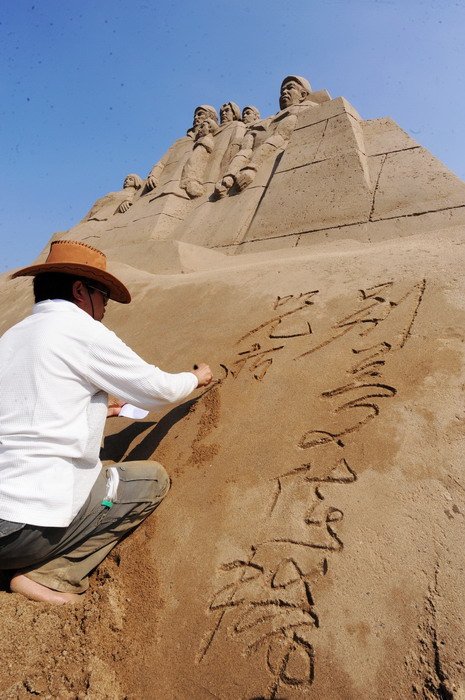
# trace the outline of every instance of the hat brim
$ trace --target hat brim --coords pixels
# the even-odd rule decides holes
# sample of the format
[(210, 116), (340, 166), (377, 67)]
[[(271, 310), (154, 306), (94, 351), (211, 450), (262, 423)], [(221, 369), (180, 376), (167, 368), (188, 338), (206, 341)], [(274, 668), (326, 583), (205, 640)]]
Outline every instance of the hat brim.
[(131, 300), (131, 296), (127, 288), (115, 277), (108, 272), (84, 264), (60, 262), (55, 263), (45, 263), (34, 265), (18, 270), (11, 275), (11, 278), (16, 278), (22, 276), (34, 276), (41, 273), (48, 272), (56, 272), (78, 276), (82, 276), (100, 283), (108, 290), (110, 299), (120, 303), (128, 304)]

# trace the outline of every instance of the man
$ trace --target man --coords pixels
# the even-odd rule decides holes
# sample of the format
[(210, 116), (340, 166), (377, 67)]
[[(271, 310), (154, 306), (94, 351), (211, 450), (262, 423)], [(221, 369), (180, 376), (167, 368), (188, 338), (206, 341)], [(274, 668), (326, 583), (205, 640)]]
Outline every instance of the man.
[(170, 374), (146, 363), (101, 323), (108, 298), (127, 304), (132, 299), (124, 284), (106, 270), (106, 259), (103, 253), (83, 243), (70, 241), (56, 241), (52, 245), (46, 262), (19, 270), (11, 276), (34, 276), (35, 306), (31, 315), (7, 331), (0, 340), (0, 569), (14, 571), (10, 589), (33, 600), (61, 603), (76, 601), (87, 588), (89, 574), (123, 536), (133, 529), (155, 509), (169, 489), (169, 478), (162, 466), (155, 462), (130, 462), (102, 470), (98, 456), (108, 405), (108, 394), (142, 409), (150, 410), (185, 398), (198, 386), (207, 386), (212, 380), (211, 369), (203, 363), (193, 371)]
[(297, 123), (297, 118), (300, 111), (305, 108), (318, 105), (309, 99), (312, 91), (309, 82), (301, 76), (288, 76), (282, 81), (279, 101), (280, 111), (274, 116), (253, 124), (248, 128), (243, 140), (239, 151), (230, 163), (226, 173), (215, 187), (215, 192), (218, 197), (224, 197), (235, 183), (238, 189), (242, 191), (253, 182), (260, 167), (268, 160), (284, 150), (287, 146)]

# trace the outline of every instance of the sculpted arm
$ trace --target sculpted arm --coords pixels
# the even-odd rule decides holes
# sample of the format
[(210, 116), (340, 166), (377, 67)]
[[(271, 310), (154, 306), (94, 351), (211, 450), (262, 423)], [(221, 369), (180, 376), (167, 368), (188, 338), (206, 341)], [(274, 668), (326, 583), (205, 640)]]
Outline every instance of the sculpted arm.
[(240, 149), (229, 164), (227, 171), (220, 181), (216, 183), (215, 190), (217, 196), (221, 197), (225, 196), (228, 190), (232, 187), (237, 173), (248, 164), (252, 156), (255, 137), (253, 131), (247, 131), (241, 142)]
[(165, 167), (167, 156), (168, 151), (152, 168), (148, 176), (146, 183), (146, 189), (151, 190), (155, 188), (159, 183), (159, 181)]
[(277, 122), (277, 127), (273, 134), (268, 137), (252, 154), (250, 161), (242, 167), (236, 177), (237, 186), (242, 190), (251, 183), (254, 179), (258, 170), (264, 162), (274, 155), (276, 151), (284, 149), (288, 144), (297, 122), (297, 115), (291, 114)]
[(247, 131), (241, 142), (239, 151), (232, 160), (228, 169), (227, 175), (231, 174), (235, 175), (247, 162), (249, 162), (252, 156), (253, 148), (255, 137), (253, 131)]

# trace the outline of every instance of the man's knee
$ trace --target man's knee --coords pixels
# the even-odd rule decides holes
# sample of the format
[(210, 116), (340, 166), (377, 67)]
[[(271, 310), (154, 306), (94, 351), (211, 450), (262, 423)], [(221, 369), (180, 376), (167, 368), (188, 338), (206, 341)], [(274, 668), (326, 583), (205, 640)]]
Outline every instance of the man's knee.
[(117, 495), (115, 502), (125, 503), (136, 502), (158, 502), (164, 498), (170, 487), (170, 479), (168, 474), (162, 465), (155, 461), (136, 461), (117, 465), (119, 480)]
[(160, 497), (162, 498), (168, 493), (171, 483), (170, 478), (167, 472), (163, 466), (159, 463), (155, 461), (147, 461), (147, 466), (153, 473), (153, 480), (158, 484), (158, 488), (160, 493)]

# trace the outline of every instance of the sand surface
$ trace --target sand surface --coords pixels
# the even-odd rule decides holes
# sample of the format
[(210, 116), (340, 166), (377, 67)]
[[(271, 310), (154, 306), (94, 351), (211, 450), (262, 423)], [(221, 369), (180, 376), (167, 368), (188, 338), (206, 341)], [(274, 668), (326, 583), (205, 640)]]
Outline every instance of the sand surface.
[[(236, 257), (219, 270), (160, 276), (142, 273), (130, 307), (110, 305), (106, 322), (148, 360), (174, 372), (206, 358), (219, 382), (162, 416), (150, 414), (146, 420), (110, 419), (102, 457), (113, 460), (156, 457), (166, 466), (174, 481), (171, 493), (156, 514), (99, 569), (81, 607), (56, 609), (2, 592), (0, 692), (4, 698), (182, 698), (351, 698), (464, 697), (463, 650), (465, 641), (464, 566), (465, 479), (463, 474), (464, 394), (463, 227), (363, 247), (348, 243), (280, 255), (274, 252)], [(4, 318), (7, 325), (28, 310), (29, 280), (2, 281), (1, 292), (16, 293), (17, 307)], [(140, 273), (124, 266), (128, 281)]]
[[(109, 419), (101, 455), (106, 462), (155, 458), (164, 464), (173, 479), (169, 496), (136, 534), (124, 541), (92, 576), (91, 587), (79, 605), (57, 609), (10, 594), (5, 576), (0, 593), (0, 697), (6, 700), (38, 697), (65, 700), (340, 700), (465, 699), (465, 476), (464, 467), (465, 185), (389, 119), (364, 122), (343, 98), (328, 99), (301, 112), (287, 148), (261, 169), (250, 188), (217, 201), (211, 198), (225, 139), (221, 131), (202, 196), (194, 201), (179, 193), (180, 155), (167, 162), (159, 189), (136, 200), (128, 212), (103, 221), (85, 221), (53, 237), (83, 240), (104, 250), (134, 296), (130, 306), (109, 303), (105, 323), (145, 359), (169, 371), (181, 371), (203, 360), (213, 367), (215, 382), (178, 406), (140, 421)], [(0, 333), (29, 313), (32, 302), (31, 281), (0, 275)]]

